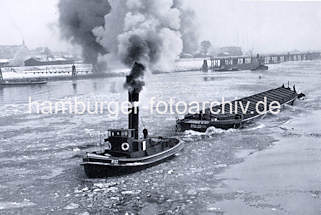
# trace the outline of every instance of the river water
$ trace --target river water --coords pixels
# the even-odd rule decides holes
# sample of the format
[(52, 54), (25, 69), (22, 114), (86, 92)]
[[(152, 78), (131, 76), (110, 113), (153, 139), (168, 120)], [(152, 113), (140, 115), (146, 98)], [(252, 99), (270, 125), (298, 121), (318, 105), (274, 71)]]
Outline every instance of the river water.
[[(192, 72), (152, 75), (147, 76), (147, 85), (141, 96), (141, 126), (148, 127), (152, 135), (176, 136), (185, 141), (185, 150), (173, 160), (143, 171), (123, 177), (88, 180), (79, 164), (83, 153), (98, 147), (100, 141), (99, 132), (104, 132), (108, 128), (119, 128), (128, 126), (126, 115), (100, 114), (91, 114), (77, 115), (65, 113), (47, 114), (29, 113), (29, 100), (41, 102), (59, 102), (77, 98), (83, 101), (126, 101), (127, 94), (123, 87), (124, 78), (112, 78), (89, 80), (50, 82), (45, 86), (10, 88), (0, 88), (0, 214), (201, 214), (320, 214), (321, 176), (319, 171), (321, 154), (321, 128), (320, 124), (321, 82), (321, 61), (293, 62), (271, 66), (270, 71), (258, 72), (249, 71), (203, 74), (199, 72)], [(204, 134), (190, 131), (180, 134), (175, 133), (175, 121), (178, 116), (169, 114), (161, 115), (149, 112), (149, 100), (155, 96), (158, 100), (169, 101), (171, 97), (176, 101), (220, 101), (223, 95), (227, 100), (250, 95), (279, 86), (289, 81), (296, 84), (296, 89), (308, 95), (305, 100), (296, 102), (295, 106), (285, 108), (278, 116), (267, 116), (241, 130), (231, 130), (225, 131), (213, 129)]]

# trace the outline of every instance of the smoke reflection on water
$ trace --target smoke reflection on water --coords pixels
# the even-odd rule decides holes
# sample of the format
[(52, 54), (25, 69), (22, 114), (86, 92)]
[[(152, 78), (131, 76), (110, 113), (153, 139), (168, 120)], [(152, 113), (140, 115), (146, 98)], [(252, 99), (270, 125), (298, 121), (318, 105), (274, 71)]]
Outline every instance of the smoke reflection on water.
[[(216, 77), (224, 76), (224, 79), (217, 78), (210, 82), (204, 82), (202, 76), (197, 72), (180, 73), (151, 76), (146, 88), (141, 95), (143, 104), (154, 96), (161, 100), (167, 101), (171, 98), (187, 101), (200, 101), (217, 100), (223, 95), (228, 99), (236, 96), (240, 97), (278, 86), (289, 80), (297, 85), (297, 89), (301, 90), (308, 95), (307, 100), (297, 103), (294, 109), (287, 109), (278, 116), (267, 118), (242, 130), (221, 131), (215, 129), (209, 130), (207, 134), (197, 134), (193, 132), (177, 135), (186, 142), (185, 150), (176, 158), (166, 163), (132, 175), (104, 180), (88, 180), (79, 166), (81, 155), (89, 148), (98, 146), (99, 138), (90, 136), (88, 130), (97, 131), (104, 131), (108, 128), (127, 127), (127, 117), (122, 115), (114, 119), (99, 115), (30, 115), (21, 113), (13, 114), (6, 109), (7, 105), (27, 105), (26, 96), (35, 95), (40, 100), (54, 100), (81, 95), (91, 100), (99, 96), (106, 96), (119, 102), (127, 100), (127, 91), (110, 92), (114, 84), (122, 86), (123, 78), (78, 81), (76, 95), (72, 87), (72, 81), (52, 82), (42, 88), (3, 88), (0, 97), (0, 139), (0, 170), (4, 173), (0, 177), (0, 205), (4, 208), (1, 213), (8, 214), (12, 213), (39, 214), (54, 212), (60, 214), (84, 212), (114, 214), (129, 212), (137, 213), (143, 209), (172, 214), (183, 212), (187, 214), (199, 214), (213, 212), (213, 204), (223, 198), (230, 198), (226, 196), (219, 196), (214, 191), (220, 182), (215, 175), (230, 165), (241, 162), (243, 158), (234, 157), (234, 153), (241, 150), (261, 150), (272, 145), (275, 140), (272, 135), (281, 131), (279, 127), (305, 109), (316, 110), (320, 101), (320, 91), (317, 78), (319, 62), (296, 62), (292, 64), (273, 65), (270, 71), (259, 73), (250, 71), (216, 74), (210, 74)], [(175, 116), (154, 114), (150, 115), (142, 108), (142, 118), (145, 126), (149, 128), (152, 135), (161, 135), (170, 136), (175, 135)], [(12, 207), (12, 202), (21, 203), (22, 207), (16, 208)]]

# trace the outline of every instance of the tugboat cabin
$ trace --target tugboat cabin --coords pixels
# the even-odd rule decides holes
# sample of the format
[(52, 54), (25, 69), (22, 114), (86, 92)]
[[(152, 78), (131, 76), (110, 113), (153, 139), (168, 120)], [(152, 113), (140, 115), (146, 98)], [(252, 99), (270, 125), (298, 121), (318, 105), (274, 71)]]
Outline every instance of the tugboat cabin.
[(109, 138), (105, 139), (105, 143), (108, 147), (107, 153), (114, 157), (136, 158), (144, 156), (150, 156), (158, 153), (174, 146), (176, 143), (175, 139), (171, 140), (161, 138), (157, 137), (148, 137), (145, 130), (143, 139), (136, 139), (135, 136), (136, 129), (112, 129), (108, 131)]
[(127, 157), (132, 151), (138, 147), (138, 140), (135, 141), (135, 129), (112, 129), (108, 130), (108, 137), (105, 141), (110, 151), (109, 153), (113, 156), (123, 156)]

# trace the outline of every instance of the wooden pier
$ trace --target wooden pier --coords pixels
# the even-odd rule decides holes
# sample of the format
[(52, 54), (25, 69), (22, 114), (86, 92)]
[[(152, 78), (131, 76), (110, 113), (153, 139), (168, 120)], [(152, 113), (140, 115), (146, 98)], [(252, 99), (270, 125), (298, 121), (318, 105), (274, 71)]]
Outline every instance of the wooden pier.
[(264, 59), (265, 64), (276, 64), (291, 61), (303, 61), (312, 60), (316, 60), (321, 58), (321, 53), (319, 52), (309, 52), (307, 53), (298, 53), (278, 54), (274, 54), (262, 56)]
[(225, 57), (211, 57), (210, 61), (211, 61), (210, 67), (212, 71), (225, 71), (248, 70), (252, 70), (261, 65), (270, 64), (276, 64), (291, 61), (304, 61), (321, 59), (321, 52), (309, 52), (305, 53), (298, 53), (276, 54), (263, 55), (251, 56), (247, 56)]

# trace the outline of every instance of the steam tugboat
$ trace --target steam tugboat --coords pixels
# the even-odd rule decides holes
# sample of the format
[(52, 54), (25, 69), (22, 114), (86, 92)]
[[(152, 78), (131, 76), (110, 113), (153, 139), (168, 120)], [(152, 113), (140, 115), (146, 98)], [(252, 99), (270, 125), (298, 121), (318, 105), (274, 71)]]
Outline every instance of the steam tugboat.
[[(293, 90), (283, 85), (283, 86), (278, 88), (266, 91), (252, 96), (246, 97), (242, 99), (233, 101), (228, 103), (224, 105), (222, 104), (205, 110), (205, 113), (202, 112), (198, 114), (188, 114), (182, 119), (177, 120), (177, 130), (180, 131), (192, 130), (201, 132), (205, 132), (209, 127), (213, 127), (221, 129), (241, 128), (243, 125), (248, 123), (275, 110), (270, 104), (273, 102), (277, 102), (281, 107), (288, 104), (293, 105), (296, 99), (299, 99), (305, 96), (303, 93), (297, 93), (294, 85)], [(264, 102), (265, 101), (267, 107), (265, 111), (263, 106), (256, 105), (260, 102)]]
[(108, 131), (109, 137), (104, 141), (105, 148), (100, 152), (86, 153), (81, 164), (84, 168), (86, 175), (90, 178), (100, 178), (123, 175), (139, 171), (158, 164), (172, 158), (183, 149), (184, 143), (179, 140), (174, 138), (152, 137), (148, 135), (148, 129), (143, 129), (143, 138), (139, 138), (139, 109), (135, 102), (139, 102), (139, 93), (140, 89), (134, 88), (129, 90), (129, 101), (132, 105), (129, 109), (128, 121), (129, 127), (128, 129), (112, 129)]

